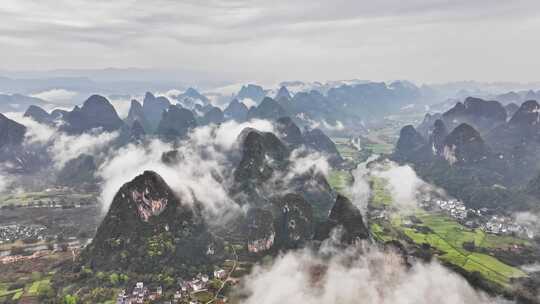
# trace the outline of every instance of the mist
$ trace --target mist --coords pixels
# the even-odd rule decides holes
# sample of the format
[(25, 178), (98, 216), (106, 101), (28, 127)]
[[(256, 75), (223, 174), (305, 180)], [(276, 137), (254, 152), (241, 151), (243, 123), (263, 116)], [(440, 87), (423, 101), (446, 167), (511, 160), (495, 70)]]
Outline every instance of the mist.
[[(437, 262), (425, 263), (414, 263), (408, 268), (401, 256), (392, 251), (383, 251), (377, 247), (365, 243), (339, 250), (313, 251), (306, 249), (278, 256), (271, 265), (257, 266), (249, 276), (244, 280), (240, 294), (245, 297), (244, 304), (297, 303), (337, 303), (346, 304), (350, 303), (375, 304), (473, 304), (506, 302), (501, 300), (492, 298), (483, 293), (476, 291), (460, 276), (446, 269)], [(325, 252), (334, 252), (329, 257)]]
[(55, 127), (39, 123), (28, 117), (24, 117), (22, 113), (6, 113), (7, 117), (25, 126), (26, 128), (25, 139), (23, 144), (29, 148), (33, 146), (47, 146), (47, 152), (53, 161), (53, 165), (55, 169), (62, 169), (68, 161), (77, 157), (83, 153), (91, 155), (95, 155), (107, 149), (110, 143), (114, 141), (119, 136), (119, 132), (102, 132), (98, 130), (94, 132), (86, 133), (78, 135), (71, 135), (61, 132)]
[[(158, 139), (154, 139), (143, 145), (130, 144), (110, 154), (98, 169), (97, 176), (103, 180), (100, 197), (103, 212), (107, 211), (116, 193), (124, 183), (128, 182), (146, 170), (156, 171), (162, 177), (178, 196), (182, 203), (191, 205), (196, 202), (200, 203), (204, 206), (205, 215), (210, 218), (225, 220), (240, 212), (239, 206), (228, 196), (228, 190), (232, 181), (232, 173), (233, 169), (229, 157), (231, 153), (238, 152), (237, 138), (243, 129), (249, 127), (262, 131), (270, 132), (274, 131), (272, 123), (264, 120), (255, 120), (245, 123), (227, 122), (217, 126), (213, 125), (196, 128), (190, 132), (187, 139), (179, 143), (178, 148), (169, 143), (165, 143)], [(178, 162), (171, 164), (164, 164), (161, 158), (164, 152), (168, 152), (173, 150), (178, 150)]]

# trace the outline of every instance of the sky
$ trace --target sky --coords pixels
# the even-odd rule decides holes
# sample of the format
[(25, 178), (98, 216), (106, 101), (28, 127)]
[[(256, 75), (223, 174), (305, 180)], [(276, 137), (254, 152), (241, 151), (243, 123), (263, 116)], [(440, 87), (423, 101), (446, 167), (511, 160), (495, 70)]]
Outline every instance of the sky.
[(114, 0), (1, 0), (0, 5), (0, 70), (42, 70), (72, 68), (96, 69), (112, 67), (163, 68), (182, 69), (207, 72), (226, 78), (263, 82), (289, 80), (369, 79), (373, 80), (408, 79), (423, 82), (435, 82), (459, 80), (502, 81), (538, 81), (540, 45), (540, 0), (274, 0), (270, 1), (248, 0)]

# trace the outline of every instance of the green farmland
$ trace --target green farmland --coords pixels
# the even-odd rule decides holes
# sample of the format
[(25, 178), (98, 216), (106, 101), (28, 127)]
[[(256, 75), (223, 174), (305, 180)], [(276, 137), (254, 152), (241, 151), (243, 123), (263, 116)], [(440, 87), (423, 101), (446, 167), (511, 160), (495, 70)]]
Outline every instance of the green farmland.
[[(489, 234), (479, 229), (469, 229), (447, 215), (440, 213), (431, 213), (418, 209), (411, 214), (404, 215), (392, 209), (392, 197), (386, 186), (385, 181), (375, 177), (372, 181), (372, 195), (369, 209), (388, 212), (385, 218), (380, 217), (369, 218), (370, 229), (375, 239), (382, 243), (393, 240), (404, 241), (410, 245), (421, 247), (428, 247), (442, 262), (451, 264), (469, 272), (478, 272), (487, 280), (498, 285), (507, 287), (512, 279), (527, 276), (524, 272), (518, 268), (505, 264), (488, 253), (493, 250), (505, 250), (517, 246), (525, 246), (529, 245), (528, 241), (514, 237)], [(410, 218), (415, 219), (412, 225)]]

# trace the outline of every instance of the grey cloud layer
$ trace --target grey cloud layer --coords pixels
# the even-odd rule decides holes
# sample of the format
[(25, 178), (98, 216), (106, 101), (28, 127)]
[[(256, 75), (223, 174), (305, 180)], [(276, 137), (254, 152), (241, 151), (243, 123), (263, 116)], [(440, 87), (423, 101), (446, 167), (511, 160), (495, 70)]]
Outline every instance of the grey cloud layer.
[[(130, 66), (185, 66), (217, 71), (237, 69), (236, 74), (245, 77), (273, 79), (289, 77), (278, 74), (285, 66), (302, 70), (292, 77), (315, 77), (325, 79), (341, 75), (345, 78), (362, 72), (371, 78), (409, 76), (417, 78), (435, 77), (434, 68), (452, 67), (461, 59), (480, 57), (479, 46), (506, 48), (505, 44), (517, 44), (530, 51), (513, 49), (507, 56), (519, 56), (532, 62), (532, 55), (540, 46), (526, 37), (540, 28), (540, 23), (536, 20), (540, 7), (540, 2), (533, 0), (504, 1), (500, 0), (412, 0), (406, 1), (392, 0), (370, 1), (339, 0), (310, 1), (306, 0), (288, 1), (231, 0), (183, 1), (162, 0), (148, 1), (125, 0), (105, 1), (60, 0), (54, 1), (4, 0), (0, 6), (0, 44), (2, 57), (12, 59), (6, 61), (7, 68), (30, 68)], [(393, 66), (404, 61), (402, 69), (390, 68), (377, 72), (383, 64)], [(496, 63), (495, 58), (488, 57), (478, 64)], [(428, 66), (420, 71), (414, 71), (414, 65), (423, 64)], [(470, 44), (471, 50), (458, 48)], [(505, 54), (502, 50), (492, 56)], [(491, 37), (490, 30), (498, 34)]]

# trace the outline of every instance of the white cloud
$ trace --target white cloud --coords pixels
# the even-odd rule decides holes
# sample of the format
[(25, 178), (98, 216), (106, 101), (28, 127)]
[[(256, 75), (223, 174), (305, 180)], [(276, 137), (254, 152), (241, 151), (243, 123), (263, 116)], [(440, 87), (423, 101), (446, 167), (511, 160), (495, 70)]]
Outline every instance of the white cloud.
[(95, 155), (108, 148), (109, 144), (119, 136), (119, 132), (97, 132), (95, 133), (86, 133), (78, 135), (69, 135), (62, 133), (55, 134), (52, 145), (48, 150), (55, 163), (55, 167), (58, 169), (62, 168), (68, 161), (77, 157), (83, 153), (91, 155)]
[(255, 267), (251, 275), (245, 278), (242, 293), (247, 296), (243, 304), (298, 303), (336, 303), (347, 304), (351, 303), (374, 304), (469, 304), (494, 303), (498, 300), (476, 291), (462, 278), (446, 269), (436, 262), (427, 264), (415, 263), (410, 269), (404, 265), (402, 257), (392, 252), (382, 252), (373, 246), (350, 248), (343, 250), (324, 250), (335, 254), (329, 257), (324, 254), (311, 252), (307, 249), (278, 256), (272, 265), (263, 267)]
[(385, 168), (384, 169), (371, 172), (376, 176), (382, 178), (388, 181), (388, 187), (392, 195), (393, 200), (396, 205), (411, 209), (418, 206), (417, 199), (418, 192), (421, 186), (425, 184), (416, 174), (414, 170), (409, 165), (399, 166), (394, 163), (389, 163), (389, 168)]
[(340, 131), (344, 129), (344, 126), (342, 122), (338, 120), (337, 120), (335, 125), (333, 125), (329, 123), (325, 120), (323, 118), (322, 122), (324, 127), (325, 128), (331, 131)]
[(45, 146), (53, 161), (55, 169), (60, 169), (64, 166), (66, 162), (77, 157), (82, 153), (91, 154), (89, 155), (97, 154), (107, 149), (109, 144), (119, 136), (119, 132), (99, 132), (99, 131), (77, 135), (69, 135), (65, 133), (59, 132), (57, 128), (39, 123), (28, 117), (24, 117), (22, 113), (6, 113), (7, 117), (27, 127), (25, 138), (25, 145), (38, 145)]
[(156, 139), (145, 145), (129, 145), (114, 152), (99, 168), (98, 175), (105, 181), (102, 185), (101, 201), (103, 205), (103, 211), (107, 211), (116, 193), (121, 186), (146, 170), (154, 171), (163, 177), (168, 184), (178, 195), (183, 203), (191, 204), (196, 201), (201, 202), (206, 208), (207, 216), (224, 220), (230, 215), (240, 211), (239, 207), (228, 195), (233, 169), (227, 155), (239, 147), (236, 146), (238, 136), (244, 128), (250, 127), (263, 131), (273, 131), (273, 126), (269, 121), (256, 120), (240, 124), (233, 122), (226, 122), (219, 126), (207, 126), (194, 129), (187, 140), (178, 146), (179, 160), (178, 164), (164, 164), (161, 160), (162, 153), (174, 150), (172, 145), (164, 143)]
[(521, 225), (528, 228), (530, 233), (532, 234), (532, 236), (540, 234), (540, 216), (536, 213), (526, 211), (524, 212), (518, 212), (514, 214), (513, 215), (517, 224)]
[(241, 99), (240, 102), (244, 104), (248, 109), (254, 107), (258, 106), (257, 105), (257, 102), (256, 102), (250, 98), (243, 98), (245, 99)]
[(330, 170), (330, 166), (327, 158), (324, 154), (317, 152), (313, 152), (307, 153), (304, 148), (300, 148), (292, 151), (290, 158), (292, 163), (287, 175), (286, 179), (290, 179), (297, 175), (301, 175), (313, 170), (318, 173), (328, 176)]
[[(6, 69), (128, 67), (157, 67), (178, 66), (201, 69), (237, 79), (266, 82), (288, 79), (339, 79), (360, 77), (374, 79), (412, 79), (423, 80), (462, 79), (497, 80), (501, 77), (523, 80), (536, 80), (534, 70), (529, 67), (536, 59), (540, 44), (530, 39), (540, 28), (538, 18), (540, 3), (535, 0), (502, 1), (498, 0), (415, 0), (405, 1), (393, 0), (369, 1), (365, 0), (271, 1), (222, 0), (182, 1), (157, 0), (149, 2), (128, 0), (106, 1), (74, 1), (60, 0), (51, 5), (51, 1), (4, 0), (11, 4), (2, 3), (0, 15), (4, 23), (0, 31), (0, 54)], [(509, 56), (514, 60), (499, 61)], [(515, 48), (514, 44), (528, 47)]]
[(364, 162), (359, 164), (356, 169), (353, 170), (352, 173), (354, 179), (353, 184), (349, 187), (348, 191), (351, 195), (352, 202), (362, 213), (365, 217), (367, 211), (368, 201), (371, 193), (371, 189), (368, 180), (369, 168), (368, 170), (367, 165), (377, 157), (376, 155), (370, 157)]
[(366, 162), (361, 164), (353, 171), (354, 184), (348, 189), (352, 196), (352, 201), (364, 214), (367, 209), (368, 202), (371, 191), (369, 184), (370, 177), (375, 177), (384, 179), (386, 183), (386, 187), (392, 197), (393, 206), (399, 208), (400, 212), (408, 213), (413, 211), (418, 208), (420, 199), (424, 199), (431, 196), (444, 197), (448, 197), (444, 190), (427, 183), (417, 176), (413, 168), (407, 165), (401, 166), (391, 161), (387, 161), (373, 163), (368, 166), (366, 165), (378, 157), (373, 155)]
[(24, 117), (22, 112), (13, 112), (11, 113), (6, 113), (5, 116), (23, 125), (27, 128), (25, 135), (25, 143), (30, 144), (35, 144), (33, 143), (42, 144), (46, 144), (52, 139), (54, 135), (57, 130), (55, 128), (39, 123), (28, 117)]
[(73, 91), (69, 91), (64, 89), (53, 89), (51, 90), (45, 91), (37, 93), (30, 95), (33, 97), (39, 98), (54, 104), (61, 105), (69, 105), (73, 104), (73, 99), (78, 93)]

